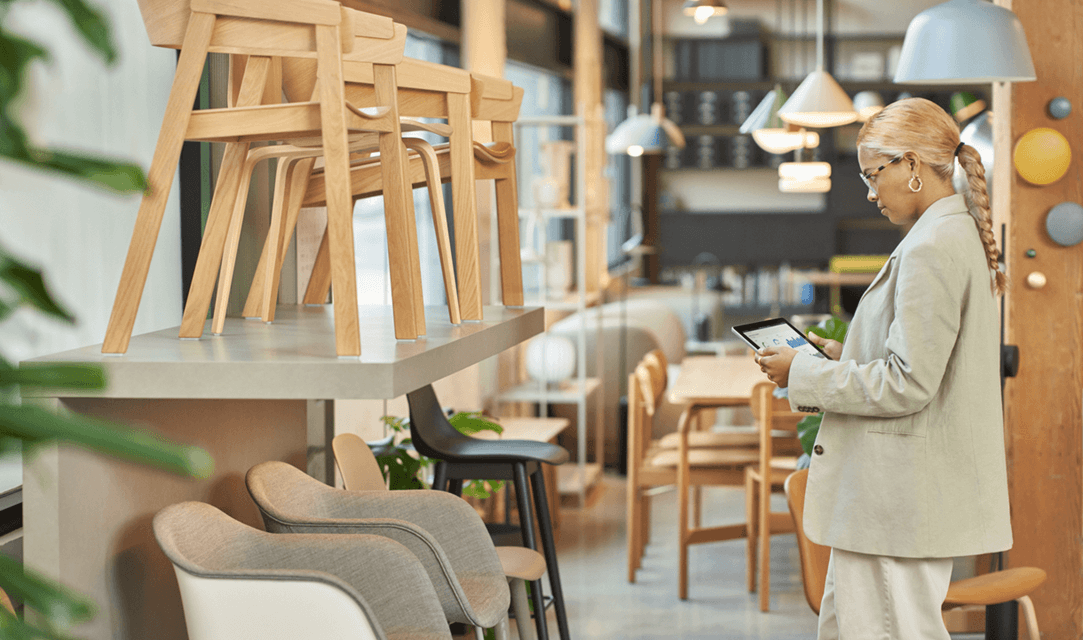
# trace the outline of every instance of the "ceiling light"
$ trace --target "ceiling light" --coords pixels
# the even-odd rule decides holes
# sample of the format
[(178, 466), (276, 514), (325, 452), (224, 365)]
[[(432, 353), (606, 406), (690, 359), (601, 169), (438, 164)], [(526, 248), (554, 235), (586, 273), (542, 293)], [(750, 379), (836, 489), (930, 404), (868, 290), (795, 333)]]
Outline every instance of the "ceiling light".
[(850, 98), (833, 77), (824, 70), (823, 57), (823, 0), (817, 0), (817, 62), (816, 69), (806, 77), (778, 112), (781, 119), (791, 124), (813, 128), (835, 127), (851, 123), (857, 120), (858, 115)]
[(722, 16), (729, 11), (723, 0), (686, 0), (683, 5), (683, 10), (684, 14), (693, 18), (697, 24), (705, 24), (711, 17)]
[(806, 181), (779, 179), (779, 191), (786, 193), (824, 193), (830, 191), (831, 186), (831, 182), (830, 178), (817, 178)]
[(904, 40), (894, 80), (895, 83), (946, 84), (974, 84), (1001, 81), (1017, 82), (1037, 80), (1023, 28), (1015, 14), (1008, 9), (982, 0), (950, 0), (920, 13), (910, 22)]
[(629, 107), (629, 117), (619, 125), (614, 130), (606, 139), (606, 153), (618, 155), (625, 154), (636, 157), (646, 154), (661, 154), (668, 146), (685, 147), (685, 140), (679, 128), (665, 117), (660, 103), (653, 103), (650, 114), (638, 114), (634, 106)]
[(784, 162), (779, 167), (779, 176), (780, 180), (794, 181), (806, 181), (831, 177), (831, 164), (826, 162)]
[(884, 108), (884, 103), (880, 93), (873, 91), (863, 91), (854, 96), (853, 102), (854, 108), (858, 114), (858, 121), (862, 122), (866, 122)]
[(770, 154), (783, 154), (799, 148), (813, 148), (819, 145), (819, 134), (802, 130), (790, 131), (787, 124), (778, 116), (778, 109), (786, 102), (786, 97), (780, 86), (776, 85), (766, 96), (740, 127), (740, 134), (751, 134), (755, 143)]

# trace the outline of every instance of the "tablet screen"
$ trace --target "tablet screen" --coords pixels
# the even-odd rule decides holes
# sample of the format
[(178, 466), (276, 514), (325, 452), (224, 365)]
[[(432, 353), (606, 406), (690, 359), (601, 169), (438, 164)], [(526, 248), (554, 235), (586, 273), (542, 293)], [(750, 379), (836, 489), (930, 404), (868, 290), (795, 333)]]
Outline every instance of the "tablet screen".
[(763, 348), (787, 346), (808, 354), (823, 358), (827, 357), (818, 347), (810, 342), (792, 325), (784, 319), (778, 318), (734, 327), (733, 331), (752, 347), (758, 350)]

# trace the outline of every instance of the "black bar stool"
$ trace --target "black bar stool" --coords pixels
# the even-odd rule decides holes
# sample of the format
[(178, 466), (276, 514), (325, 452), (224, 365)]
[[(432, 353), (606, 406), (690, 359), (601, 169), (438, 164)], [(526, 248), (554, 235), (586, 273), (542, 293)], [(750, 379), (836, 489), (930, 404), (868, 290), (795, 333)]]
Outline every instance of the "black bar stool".
[[(437, 460), (433, 488), (461, 495), (463, 480), (479, 479), (510, 480), (514, 483), (524, 547), (537, 550), (534, 532), (533, 516), (536, 511), (544, 556), (561, 640), (571, 640), (560, 579), (550, 517), (541, 464), (561, 465), (569, 460), (569, 453), (562, 447), (548, 443), (524, 440), (482, 440), (463, 435), (450, 424), (439, 403), (431, 384), (408, 394), (412, 443), (420, 454)], [(531, 593), (539, 639), (548, 639), (541, 579), (532, 583)]]

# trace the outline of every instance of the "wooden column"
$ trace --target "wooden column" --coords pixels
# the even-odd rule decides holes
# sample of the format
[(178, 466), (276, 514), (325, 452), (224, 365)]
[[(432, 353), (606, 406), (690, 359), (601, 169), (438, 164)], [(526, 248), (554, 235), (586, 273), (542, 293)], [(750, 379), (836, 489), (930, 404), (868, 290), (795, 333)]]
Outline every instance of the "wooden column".
[[(1044, 231), (1048, 209), (1062, 201), (1083, 202), (1080, 159), (1083, 150), (1083, 71), (1078, 63), (1083, 57), (1083, 4), (1076, 0), (1045, 0), (1041, 2), (1015, 2), (1013, 8), (1024, 26), (1037, 73), (1038, 82), (1018, 83), (994, 93), (994, 114), (1010, 119), (1010, 136), (996, 145), (997, 173), (1007, 181), (996, 184), (993, 194), (999, 219), (1007, 223), (1007, 264), (1011, 289), (1007, 298), (1007, 341), (1019, 346), (1022, 360), (1018, 377), (1009, 380), (1006, 390), (1006, 423), (1014, 547), (1009, 554), (1009, 566), (1037, 566), (1048, 572), (1049, 580), (1032, 595), (1044, 640), (1074, 640), (1083, 636), (1083, 386), (1083, 245), (1067, 248), (1054, 244)], [(1038, 187), (1023, 181), (1010, 165), (1015, 143), (1029, 130), (1044, 126), (1061, 132), (1073, 145), (1073, 161), (1066, 175), (1054, 184)], [(1047, 102), (1060, 95), (1073, 101), (1073, 111), (1067, 119), (1055, 120), (1048, 115)], [(1042, 272), (1049, 281), (1042, 289), (1029, 288), (1025, 280), (1031, 272)], [(1033, 259), (1026, 256), (1028, 250), (1037, 252)]]
[(604, 120), (600, 125), (597, 119), (603, 117), (602, 37), (598, 16), (598, 0), (577, 0), (574, 22), (574, 100), (577, 113), (588, 118), (586, 146), (586, 158), (577, 160), (585, 162), (586, 193), (580, 195), (586, 207), (588, 221), (586, 237), (575, 241), (586, 243), (586, 283), (576, 283), (590, 291), (597, 291), (607, 264), (605, 254), (608, 187), (603, 175), (606, 159), (604, 145), (605, 131)]

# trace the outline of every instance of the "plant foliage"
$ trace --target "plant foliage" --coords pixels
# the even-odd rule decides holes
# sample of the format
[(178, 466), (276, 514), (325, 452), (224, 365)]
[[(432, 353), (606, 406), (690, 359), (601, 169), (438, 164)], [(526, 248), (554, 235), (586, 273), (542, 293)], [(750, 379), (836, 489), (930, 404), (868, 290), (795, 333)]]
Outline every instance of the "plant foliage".
[[(391, 490), (429, 488), (423, 479), (425, 473), (436, 461), (417, 453), (410, 438), (401, 436), (409, 433), (409, 418), (384, 415), (381, 419), (391, 432), (390, 438), (374, 446), (373, 453)], [(449, 417), (449, 422), (461, 433), (472, 436), (483, 431), (492, 431), (498, 434), (503, 432), (502, 426), (485, 418), (481, 412), (458, 412)], [(473, 480), (463, 485), (463, 495), (484, 500), (504, 487), (504, 481), (482, 480)]]
[[(805, 453), (803, 459), (811, 456), (819, 428), (822, 422), (823, 414), (818, 413), (802, 418), (797, 425), (798, 438)], [(808, 329), (808, 334), (815, 334), (823, 338), (837, 341), (841, 343), (845, 341), (849, 323), (841, 318), (833, 316), (818, 325)]]

